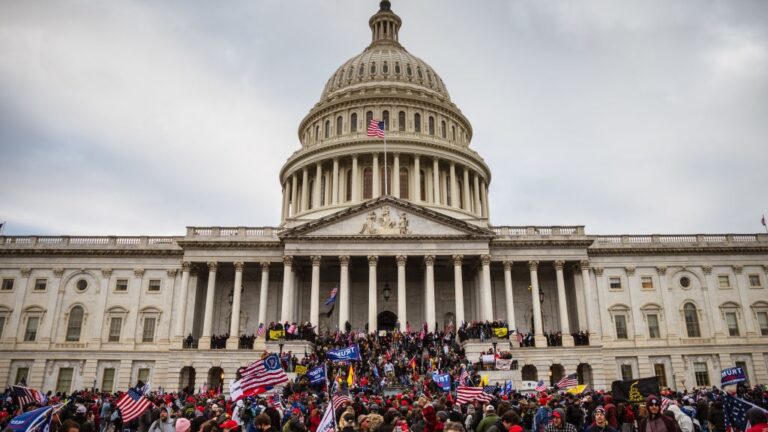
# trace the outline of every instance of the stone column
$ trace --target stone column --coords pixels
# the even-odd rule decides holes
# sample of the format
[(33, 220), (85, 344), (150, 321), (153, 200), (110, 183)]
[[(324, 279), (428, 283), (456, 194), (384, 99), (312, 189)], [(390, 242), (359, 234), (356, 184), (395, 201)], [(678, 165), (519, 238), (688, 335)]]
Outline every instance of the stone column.
[(503, 261), (505, 285), (505, 294), (507, 318), (507, 327), (509, 330), (513, 330), (517, 329), (516, 324), (514, 308), (513, 289), (511, 271), (513, 265), (513, 261)]
[(335, 205), (339, 203), (339, 161), (337, 156), (333, 160), (333, 167), (332, 202)]
[[(53, 330), (55, 326), (56, 312), (64, 293), (64, 286), (61, 280), (64, 272), (63, 268), (53, 268), (53, 278), (50, 284), (50, 291), (47, 295), (47, 313), (43, 315), (38, 325), (39, 339), (40, 343), (45, 344), (52, 342), (53, 334)], [(4, 339), (16, 342), (16, 337), (17, 333), (13, 333), (8, 330), (5, 330), (6, 335)], [(18, 326), (22, 326), (24, 324), (21, 319), (19, 313)], [(23, 334), (22, 334), (19, 340), (23, 340)]]
[(705, 284), (702, 284), (702, 291), (710, 293), (708, 294), (710, 299), (708, 307), (709, 308), (708, 313), (710, 317), (712, 317), (711, 321), (713, 324), (713, 337), (721, 339), (728, 336), (722, 319), (718, 319), (721, 315), (719, 309), (719, 299), (717, 295), (719, 288), (715, 279), (712, 274), (712, 266), (702, 266), (702, 270), (704, 274)]
[(319, 291), (321, 256), (311, 256), (312, 269), (311, 282), (310, 309), (310, 320), (311, 324), (319, 329), (319, 300), (320, 296)]
[(282, 295), (280, 322), (292, 321), (292, 316), (291, 312), (293, 309), (293, 305), (291, 304), (293, 275), (292, 273), (293, 257), (291, 256), (284, 256), (283, 261), (284, 267), (283, 276)]
[(392, 186), (391, 195), (397, 198), (400, 198), (400, 179), (399, 170), (400, 172), (399, 165), (399, 153), (393, 153), (393, 161), (392, 180), (391, 182)]
[(308, 210), (309, 200), (309, 192), (308, 188), (309, 180), (308, 168), (309, 167), (305, 166), (302, 171), (302, 182), (301, 205), (301, 212)]
[(433, 158), (433, 204), (440, 204), (440, 188), (439, 167), (439, 162), (437, 158)]
[(480, 257), (482, 266), (482, 279), (481, 283), (482, 297), (482, 320), (492, 321), (494, 320), (493, 313), (493, 306), (491, 284), (491, 280), (490, 269), (491, 259), (490, 255), (483, 255)]
[(239, 345), (240, 329), (241, 296), (243, 288), (242, 280), (243, 278), (244, 262), (234, 262), (235, 275), (233, 289), (233, 295), (232, 312), (229, 335), (227, 342), (227, 349), (238, 349)]
[(378, 198), (381, 194), (381, 184), (379, 164), (378, 159), (378, 154), (373, 152), (372, 157), (372, 165), (373, 173), (372, 189), (373, 187), (372, 196), (374, 198)]
[(281, 221), (284, 221), (287, 217), (288, 192), (287, 183), (283, 185), (282, 190), (283, 194), (282, 195), (281, 218)]
[(489, 218), (489, 214), (488, 191), (488, 187), (487, 182), (486, 184), (484, 180), (482, 187), (481, 186), (482, 206), (482, 217), (485, 218)]
[(212, 332), (213, 310), (213, 304), (215, 297), (215, 293), (216, 275), (218, 264), (217, 262), (209, 262), (208, 264), (209, 272), (206, 297), (205, 310), (203, 326), (203, 332), (198, 345), (198, 349), (210, 349), (210, 344)]
[(463, 255), (453, 255), (452, 258), (454, 266), (455, 294), (455, 309), (456, 323), (455, 321), (456, 328), (460, 327), (465, 322), (464, 305), (463, 280), (462, 267)]
[(340, 277), (339, 308), (339, 331), (345, 331), (345, 322), (349, 321), (349, 308), (350, 304), (349, 293), (349, 266), (350, 256), (339, 256), (340, 266)]
[(425, 274), (426, 272), (426, 293), (425, 297), (426, 309), (426, 320), (429, 332), (435, 331), (436, 318), (435, 301), (434, 270), (435, 255), (425, 255), (424, 260), (426, 267)]
[[(746, 332), (745, 336), (751, 338), (758, 337), (760, 336), (759, 329), (756, 328), (753, 314), (749, 300), (749, 293), (745, 291), (749, 290), (748, 282), (743, 274), (743, 265), (734, 265), (733, 267), (735, 274), (736, 289), (738, 290), (739, 297), (742, 308), (741, 314), (742, 314), (745, 325)], [(754, 381), (754, 377), (750, 380)]]
[(266, 321), (267, 319), (266, 314), (268, 297), (269, 277), (269, 272), (270, 262), (265, 261), (260, 263), (261, 265), (261, 277), (260, 294), (259, 307), (258, 324), (262, 324), (267, 325)]
[(420, 182), (421, 184), (420, 175), (420, 159), (418, 155), (414, 155), (414, 182), (412, 186), (413, 195), (412, 200), (415, 202), (421, 202), (421, 191)]
[(480, 193), (479, 182), (479, 177), (477, 173), (473, 176), (474, 188), (474, 212), (477, 216), (481, 216), (481, 211)]
[(316, 171), (315, 182), (313, 186), (314, 187), (313, 198), (313, 208), (321, 207), (322, 204), (321, 199), (321, 190), (323, 171), (321, 162), (316, 162)]
[(299, 203), (297, 198), (298, 192), (298, 173), (294, 173), (292, 176), (291, 185), (291, 200), (290, 204), (291, 212), (291, 216), (295, 216), (298, 212), (299, 207)]
[[(596, 291), (599, 304), (599, 314), (601, 330), (601, 342), (611, 342), (614, 330), (612, 327), (612, 318), (607, 308), (607, 290), (603, 267), (593, 267), (596, 281)], [(590, 341), (590, 345), (593, 345), (592, 341), (593, 337)], [(663, 271), (667, 271), (665, 267)]]
[(596, 302), (593, 293), (590, 274), (590, 264), (588, 260), (584, 260), (580, 262), (580, 268), (582, 276), (582, 283), (584, 291), (586, 315), (586, 329), (590, 336), (594, 332), (598, 331), (599, 326), (595, 324), (595, 318), (598, 318), (599, 316), (594, 309), (594, 305)]
[(452, 160), (450, 163), (450, 186), (451, 190), (450, 201), (449, 205), (452, 207), (457, 208), (460, 201), (458, 197), (461, 191), (457, 190), (457, 182), (455, 168), (455, 164)]
[(646, 329), (644, 317), (639, 307), (641, 303), (638, 301), (637, 296), (640, 292), (641, 288), (638, 283), (639, 281), (636, 275), (636, 267), (632, 266), (625, 267), (625, 271), (627, 278), (629, 307), (631, 316), (627, 318), (632, 319), (632, 326), (634, 329), (634, 338), (637, 342), (645, 339)]
[[(666, 274), (668, 267), (660, 266), (655, 268), (659, 277), (659, 291), (661, 298), (663, 309), (663, 318), (664, 322), (663, 327), (666, 331), (666, 336), (669, 344), (679, 344), (678, 318), (677, 309), (673, 302), (672, 295), (669, 291)], [(602, 337), (607, 337), (605, 331)], [(601, 271), (599, 276), (602, 276), (602, 269)], [(660, 315), (659, 320), (663, 319)], [(663, 325), (660, 321), (660, 327)], [(596, 273), (597, 276), (597, 269), (595, 269)], [(598, 290), (601, 288), (598, 285)]]
[(563, 346), (574, 346), (574, 342), (571, 336), (570, 326), (567, 305), (563, 270), (564, 266), (564, 261), (559, 260), (554, 262), (556, 273), (556, 277), (558, 296), (558, 300), (560, 320), (560, 330), (562, 334), (562, 340)]
[(537, 270), (539, 263), (538, 261), (529, 261), (529, 266), (532, 291), (532, 298), (534, 321), (534, 335), (536, 347), (546, 347), (546, 340), (543, 334), (543, 326), (541, 312), (541, 307), (539, 297), (539, 287), (538, 274)]
[(463, 196), (464, 210), (469, 211), (471, 210), (470, 195), (469, 175), (469, 171), (467, 167), (463, 167)]
[(405, 324), (407, 320), (407, 312), (406, 273), (406, 268), (407, 256), (403, 255), (398, 255), (396, 258), (398, 273), (398, 321), (400, 322), (401, 330), (405, 328)]
[(369, 267), (368, 302), (368, 333), (377, 333), (377, 267), (378, 257), (371, 254), (368, 258)]
[(186, 261), (181, 262), (182, 268), (182, 276), (178, 299), (179, 309), (176, 313), (177, 317), (175, 332), (175, 337), (182, 339), (177, 342), (182, 342), (185, 335), (185, 329), (187, 305), (188, 291), (189, 280), (191, 268), (191, 263)]
[(358, 155), (353, 153), (352, 158), (352, 169), (351, 189), (352, 193), (351, 194), (352, 202), (359, 202), (360, 198), (358, 176)]

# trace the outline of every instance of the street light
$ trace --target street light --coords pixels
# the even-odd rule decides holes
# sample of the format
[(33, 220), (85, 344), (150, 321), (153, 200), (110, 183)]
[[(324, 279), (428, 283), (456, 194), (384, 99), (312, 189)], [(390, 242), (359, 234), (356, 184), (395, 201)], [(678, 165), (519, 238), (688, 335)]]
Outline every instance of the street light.
[(391, 292), (388, 281), (387, 283), (386, 281), (383, 291), (383, 296), (385, 300), (386, 301), (390, 300)]

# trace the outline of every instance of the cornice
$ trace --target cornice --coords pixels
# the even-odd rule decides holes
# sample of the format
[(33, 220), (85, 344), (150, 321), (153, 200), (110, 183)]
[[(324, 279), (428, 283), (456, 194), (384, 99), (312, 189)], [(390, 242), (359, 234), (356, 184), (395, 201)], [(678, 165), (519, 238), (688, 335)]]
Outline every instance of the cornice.
[(282, 247), (283, 243), (279, 241), (249, 240), (183, 240), (178, 243), (185, 249), (277, 249)]
[(744, 254), (751, 255), (768, 253), (768, 245), (766, 246), (704, 246), (692, 247), (688, 246), (676, 247), (671, 247), (667, 246), (661, 247), (638, 247), (616, 248), (589, 248), (587, 251), (589, 256), (615, 256), (638, 255), (707, 255), (730, 254)]
[(84, 249), (76, 249), (26, 248), (6, 249), (0, 249), (0, 256), (58, 256), (85, 257), (98, 256), (183, 256), (184, 252), (182, 249)]
[(508, 248), (535, 247), (533, 248), (552, 247), (557, 247), (573, 249), (586, 249), (593, 244), (593, 239), (580, 239), (493, 239), (490, 245), (491, 249), (504, 247)]

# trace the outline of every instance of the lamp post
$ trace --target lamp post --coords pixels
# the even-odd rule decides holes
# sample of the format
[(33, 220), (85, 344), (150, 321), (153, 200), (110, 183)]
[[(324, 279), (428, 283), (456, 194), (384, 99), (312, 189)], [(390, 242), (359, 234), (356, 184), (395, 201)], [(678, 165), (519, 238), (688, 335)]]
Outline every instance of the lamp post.
[(383, 296), (385, 301), (388, 301), (390, 298), (391, 296), (391, 292), (388, 281), (387, 283), (386, 281), (383, 291)]

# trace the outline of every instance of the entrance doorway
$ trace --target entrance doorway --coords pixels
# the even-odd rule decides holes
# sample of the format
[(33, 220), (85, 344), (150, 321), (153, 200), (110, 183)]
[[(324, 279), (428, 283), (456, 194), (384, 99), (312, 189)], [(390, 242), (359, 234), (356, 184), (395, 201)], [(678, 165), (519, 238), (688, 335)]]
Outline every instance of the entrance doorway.
[(377, 328), (380, 330), (390, 331), (394, 331), (396, 327), (397, 319), (397, 315), (390, 311), (384, 311), (379, 313), (377, 317)]

